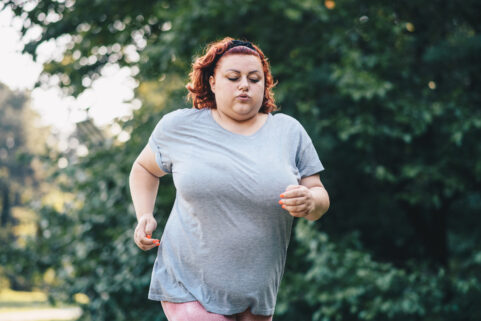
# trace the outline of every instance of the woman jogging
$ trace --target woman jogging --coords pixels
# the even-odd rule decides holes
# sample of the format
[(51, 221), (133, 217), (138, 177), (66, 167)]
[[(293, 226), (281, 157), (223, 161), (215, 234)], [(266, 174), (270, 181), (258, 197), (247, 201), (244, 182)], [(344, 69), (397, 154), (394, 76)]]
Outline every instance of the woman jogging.
[[(284, 271), (287, 251), (294, 217), (316, 221), (329, 209), (329, 197), (320, 180), (319, 173), (324, 169), (309, 136), (301, 124), (290, 116), (281, 113), (271, 114), (277, 110), (272, 91), (274, 83), (267, 60), (262, 51), (250, 42), (225, 38), (207, 46), (205, 54), (194, 62), (187, 89), (194, 108), (178, 109), (163, 116), (153, 131), (146, 145), (134, 163), (130, 175), (130, 188), (138, 222), (134, 236), (135, 243), (143, 250), (157, 249), (148, 298), (160, 302), (169, 321), (270, 321), (274, 312), (278, 290)], [(159, 177), (172, 173), (176, 191), (175, 202), (160, 240), (151, 237), (157, 224), (153, 214)]]

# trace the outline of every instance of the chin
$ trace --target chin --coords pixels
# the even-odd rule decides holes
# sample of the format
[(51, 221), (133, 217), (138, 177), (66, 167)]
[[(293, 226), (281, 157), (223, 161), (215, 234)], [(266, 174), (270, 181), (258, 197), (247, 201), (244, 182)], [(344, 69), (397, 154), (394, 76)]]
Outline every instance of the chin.
[(237, 105), (239, 106), (234, 106), (232, 109), (235, 113), (246, 116), (250, 116), (259, 112), (260, 108), (253, 108), (252, 106), (246, 105), (240, 105), (242, 106)]

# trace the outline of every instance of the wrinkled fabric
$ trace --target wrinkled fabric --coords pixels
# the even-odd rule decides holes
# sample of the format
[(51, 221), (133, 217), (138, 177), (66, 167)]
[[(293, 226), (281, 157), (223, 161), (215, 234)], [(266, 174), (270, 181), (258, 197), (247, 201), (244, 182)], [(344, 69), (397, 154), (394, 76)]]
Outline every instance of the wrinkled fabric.
[(149, 146), (155, 154), (156, 161), (162, 170), (172, 174), (176, 190), (176, 199), (162, 235), (152, 273), (148, 298), (157, 301), (182, 302), (199, 301), (208, 312), (226, 315), (236, 314), (250, 308), (252, 313), (258, 315), (273, 315), (278, 291), (284, 271), (287, 250), (290, 239), (293, 217), (279, 205), (280, 195), (288, 185), (297, 185), (301, 178), (315, 174), (324, 169), (310, 138), (300, 123), (292, 117), (281, 113), (269, 114), (267, 120), (257, 132), (248, 136), (233, 133), (220, 126), (214, 119), (210, 109), (179, 109), (163, 116), (149, 137)]

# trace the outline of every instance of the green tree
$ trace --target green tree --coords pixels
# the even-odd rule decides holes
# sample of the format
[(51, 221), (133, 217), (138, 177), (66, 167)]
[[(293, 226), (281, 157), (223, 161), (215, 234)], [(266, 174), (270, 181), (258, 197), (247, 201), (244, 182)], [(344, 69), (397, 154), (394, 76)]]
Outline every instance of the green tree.
[(13, 223), (13, 219), (11, 213), (11, 207), (20, 204), (21, 187), (32, 175), (32, 170), (28, 163), (19, 161), (21, 156), (28, 152), (26, 132), (26, 127), (32, 124), (27, 124), (28, 119), (27, 110), (27, 96), (21, 93), (13, 93), (4, 85), (0, 83), (0, 160), (1, 220), (1, 227), (5, 227), (9, 223)]
[[(332, 208), (321, 221), (305, 227), (296, 220), (296, 237), (291, 246), (277, 314), (280, 319), (299, 315), (316, 320), (375, 319), (476, 320), (481, 314), (474, 304), (480, 292), (480, 233), (474, 229), (476, 214), (481, 208), (480, 186), (481, 176), (480, 146), (477, 142), (481, 127), (479, 83), (481, 40), (477, 15), (480, 9), (477, 1), (436, 1), (420, 4), (414, 1), (396, 3), (381, 1), (362, 3), (355, 1), (227, 1), (119, 1), (114, 8), (109, 1), (88, 2), (84, 0), (59, 2), (46, 0), (29, 9), (15, 1), (3, 1), (18, 14), (26, 17), (24, 34), (31, 25), (41, 25), (43, 34), (24, 48), (35, 57), (36, 48), (43, 42), (61, 37), (70, 40), (62, 61), (51, 61), (44, 66), (45, 74), (58, 76), (66, 92), (77, 95), (98, 77), (106, 64), (115, 63), (132, 67), (141, 84), (137, 94), (145, 100), (145, 88), (164, 97), (159, 108), (144, 107), (133, 119), (122, 124), (131, 134), (138, 150), (162, 112), (186, 105), (180, 98), (193, 55), (199, 55), (203, 44), (227, 36), (248, 39), (259, 44), (269, 58), (279, 84), (275, 90), (277, 101), (283, 111), (298, 118), (312, 136), (326, 169), (321, 177), (331, 195)], [(102, 291), (94, 287), (89, 293), (97, 308), (105, 307), (105, 318), (120, 315), (124, 305), (120, 295), (101, 296)], [(96, 200), (101, 191), (93, 180), (70, 187), (89, 201), (90, 211), (105, 212), (105, 200)], [(123, 166), (119, 161), (109, 175), (120, 180), (107, 184), (124, 196), (114, 206), (125, 209), (130, 207), (128, 194), (119, 177), (126, 177), (134, 152)], [(326, 231), (332, 244), (314, 248), (312, 238), (323, 237), (319, 230)], [(113, 166), (110, 158), (99, 155), (91, 159), (101, 168)], [(158, 80), (159, 87), (175, 79), (176, 89), (166, 91), (147, 86)], [(118, 276), (124, 267), (102, 265), (103, 270)], [(86, 278), (100, 262), (94, 255), (90, 267), (84, 270)], [(132, 282), (142, 294), (148, 282), (145, 275), (144, 283)], [(107, 240), (88, 233), (99, 247)], [(168, 206), (160, 207), (159, 220), (164, 221)], [(86, 280), (72, 283), (77, 290), (90, 283)], [(382, 280), (377, 288), (369, 286), (376, 279)], [(338, 293), (337, 300), (327, 297), (331, 291)], [(111, 252), (94, 247), (99, 253), (108, 256)], [(94, 217), (88, 217), (85, 224), (95, 225)], [(426, 297), (431, 290), (434, 295), (432, 300)], [(345, 291), (336, 292), (336, 284)], [(71, 222), (76, 227), (80, 217)], [(79, 209), (74, 215), (86, 213)]]
[[(45, 128), (38, 128), (35, 123), (38, 118), (38, 114), (30, 108), (28, 93), (11, 91), (6, 85), (0, 83), (0, 241), (9, 245), (1, 249), (0, 254), (4, 254), (13, 249), (13, 244), (21, 245), (22, 240), (18, 240), (21, 228), (28, 221), (31, 214), (26, 211), (28, 203), (41, 195), (40, 185), (43, 174), (36, 157), (43, 152), (43, 144), (46, 139), (47, 132)], [(30, 289), (30, 279), (16, 273), (6, 266), (12, 267), (15, 262), (11, 261), (1, 265), (4, 269), (0, 269), (0, 276), (5, 275), (9, 280), (10, 286), (15, 289)]]
[[(129, 197), (128, 177), (133, 161), (146, 143), (145, 138), (156, 124), (158, 109), (164, 106), (157, 101), (157, 111), (147, 104), (130, 120), (117, 120), (132, 138), (125, 143), (120, 143), (118, 137), (113, 137), (111, 144), (89, 146), (89, 155), (72, 160), (67, 167), (56, 172), (55, 179), (61, 189), (75, 193), (75, 198), (66, 202), (64, 207), (60, 211), (48, 206), (41, 207), (40, 212), (45, 223), (39, 226), (39, 238), (29, 246), (29, 260), (40, 270), (54, 269), (59, 282), (47, 288), (53, 300), (64, 301), (74, 300), (76, 294), (81, 293), (87, 295), (90, 301), (85, 306), (83, 320), (164, 320), (159, 312), (160, 305), (146, 299), (146, 291), (150, 282), (151, 268), (156, 255), (155, 251), (143, 252), (133, 243), (133, 233), (136, 223), (136, 218)], [(153, 235), (160, 237), (170, 211), (175, 192), (171, 178), (161, 180), (156, 207), (156, 215), (160, 225)], [(57, 158), (65, 157), (60, 153)]]

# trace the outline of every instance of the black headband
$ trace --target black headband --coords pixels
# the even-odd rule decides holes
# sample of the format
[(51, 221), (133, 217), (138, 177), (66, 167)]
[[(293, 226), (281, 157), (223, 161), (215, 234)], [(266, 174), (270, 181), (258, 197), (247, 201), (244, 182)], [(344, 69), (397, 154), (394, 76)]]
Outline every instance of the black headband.
[[(257, 52), (251, 43), (249, 42), (237, 40), (232, 40), (224, 53), (231, 49), (231, 48), (239, 46), (244, 46), (249, 48)], [(215, 57), (214, 62), (213, 60), (212, 66), (216, 66), (216, 65), (218, 61), (223, 55), (223, 54), (220, 55)], [(212, 70), (210, 74), (213, 74), (213, 70)]]
[(247, 41), (233, 40), (232, 40), (228, 47), (226, 51), (234, 47), (240, 46), (244, 46), (249, 48), (255, 50), (255, 49), (251, 43)]

